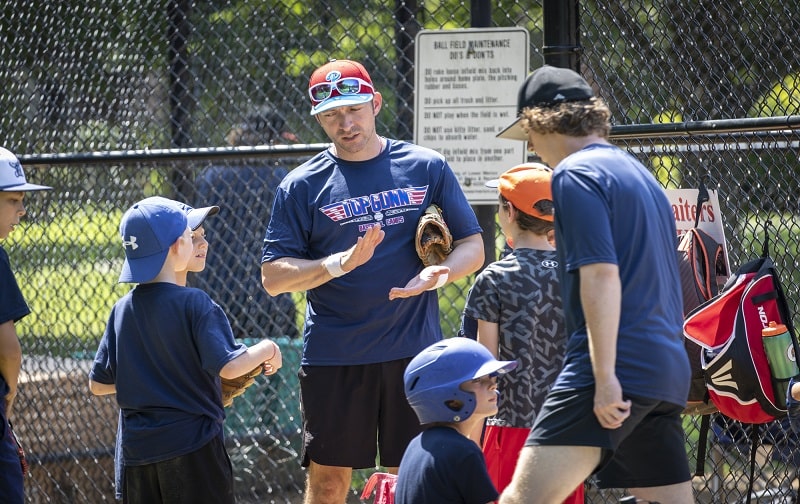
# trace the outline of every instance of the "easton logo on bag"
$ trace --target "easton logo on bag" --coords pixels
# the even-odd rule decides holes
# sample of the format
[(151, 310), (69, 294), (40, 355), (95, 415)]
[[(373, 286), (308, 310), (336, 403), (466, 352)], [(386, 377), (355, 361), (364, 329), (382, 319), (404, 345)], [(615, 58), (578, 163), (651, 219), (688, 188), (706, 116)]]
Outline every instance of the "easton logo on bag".
[(702, 348), (700, 357), (710, 401), (726, 416), (743, 422), (756, 424), (765, 423), (786, 415), (786, 409), (782, 408), (776, 396), (786, 394), (786, 390), (774, 390), (769, 366), (762, 340), (762, 331), (771, 321), (786, 325), (796, 353), (798, 345), (786, 299), (781, 287), (775, 267), (765, 244), (763, 256), (741, 266), (729, 280), (718, 295), (693, 310), (684, 320), (684, 336)]

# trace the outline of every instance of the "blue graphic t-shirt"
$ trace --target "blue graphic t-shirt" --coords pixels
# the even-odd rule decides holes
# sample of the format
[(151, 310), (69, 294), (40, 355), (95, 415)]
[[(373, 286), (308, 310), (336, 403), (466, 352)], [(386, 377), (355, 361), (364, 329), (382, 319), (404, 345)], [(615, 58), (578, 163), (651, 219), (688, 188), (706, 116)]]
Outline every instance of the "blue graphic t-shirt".
[(308, 291), (302, 365), (350, 365), (383, 362), (409, 357), (441, 338), (437, 294), (433, 290), (411, 298), (388, 301), (389, 290), (393, 287), (403, 287), (424, 267), (415, 252), (414, 240), (417, 221), (430, 203), (439, 204), (455, 241), (481, 232), (476, 218), (451, 169), (443, 157), (434, 151), (401, 141), (387, 140), (387, 146), (376, 158), (361, 162), (350, 162), (334, 157), (327, 149), (288, 174), (277, 189), (272, 215), (266, 234), (262, 262), (288, 257), (314, 260), (349, 249), (370, 226), (381, 225), (386, 234), (370, 261), (349, 273)]
[(684, 405), (688, 395), (690, 371), (682, 334), (683, 304), (675, 251), (676, 228), (672, 210), (663, 189), (645, 167), (629, 154), (614, 146), (597, 144), (589, 146), (565, 158), (554, 170), (552, 182), (557, 250), (560, 267), (560, 282), (567, 328), (569, 336), (563, 370), (552, 388), (588, 387), (593, 384), (585, 318), (580, 301), (580, 267), (588, 264), (609, 263), (618, 265), (622, 288), (621, 314), (618, 332), (616, 372), (624, 393)]

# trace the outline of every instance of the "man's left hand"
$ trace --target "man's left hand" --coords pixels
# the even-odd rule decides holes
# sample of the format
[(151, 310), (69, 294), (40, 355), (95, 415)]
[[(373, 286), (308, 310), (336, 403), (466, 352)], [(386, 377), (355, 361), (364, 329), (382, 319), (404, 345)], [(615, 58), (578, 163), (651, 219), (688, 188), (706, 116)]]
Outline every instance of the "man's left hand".
[(392, 288), (389, 293), (389, 299), (391, 300), (416, 296), (435, 287), (440, 280), (441, 275), (449, 275), (450, 268), (445, 266), (430, 266), (425, 268), (416, 276), (410, 280), (404, 288), (396, 287)]

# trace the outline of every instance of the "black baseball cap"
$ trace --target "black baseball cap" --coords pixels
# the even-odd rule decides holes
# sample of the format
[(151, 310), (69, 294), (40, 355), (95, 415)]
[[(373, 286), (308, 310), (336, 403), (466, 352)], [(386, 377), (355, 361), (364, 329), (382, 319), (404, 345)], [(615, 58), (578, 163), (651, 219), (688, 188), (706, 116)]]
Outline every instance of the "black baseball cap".
[(520, 115), (525, 108), (544, 107), (549, 107), (566, 102), (590, 100), (594, 95), (592, 88), (581, 75), (570, 69), (544, 65), (530, 74), (521, 87), (518, 94), (518, 116), (516, 120), (495, 136), (499, 138), (528, 141), (528, 136), (522, 128)]

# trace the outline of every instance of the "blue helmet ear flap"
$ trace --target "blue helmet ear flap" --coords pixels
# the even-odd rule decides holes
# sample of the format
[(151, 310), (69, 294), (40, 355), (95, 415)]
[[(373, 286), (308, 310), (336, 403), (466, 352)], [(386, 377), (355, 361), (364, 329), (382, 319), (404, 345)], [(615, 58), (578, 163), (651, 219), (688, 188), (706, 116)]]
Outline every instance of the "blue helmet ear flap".
[(465, 420), (474, 413), (476, 403), (474, 394), (461, 390), (458, 384), (447, 383), (440, 387), (430, 387), (407, 393), (408, 402), (415, 411), (421, 424), (440, 422), (460, 422)]

